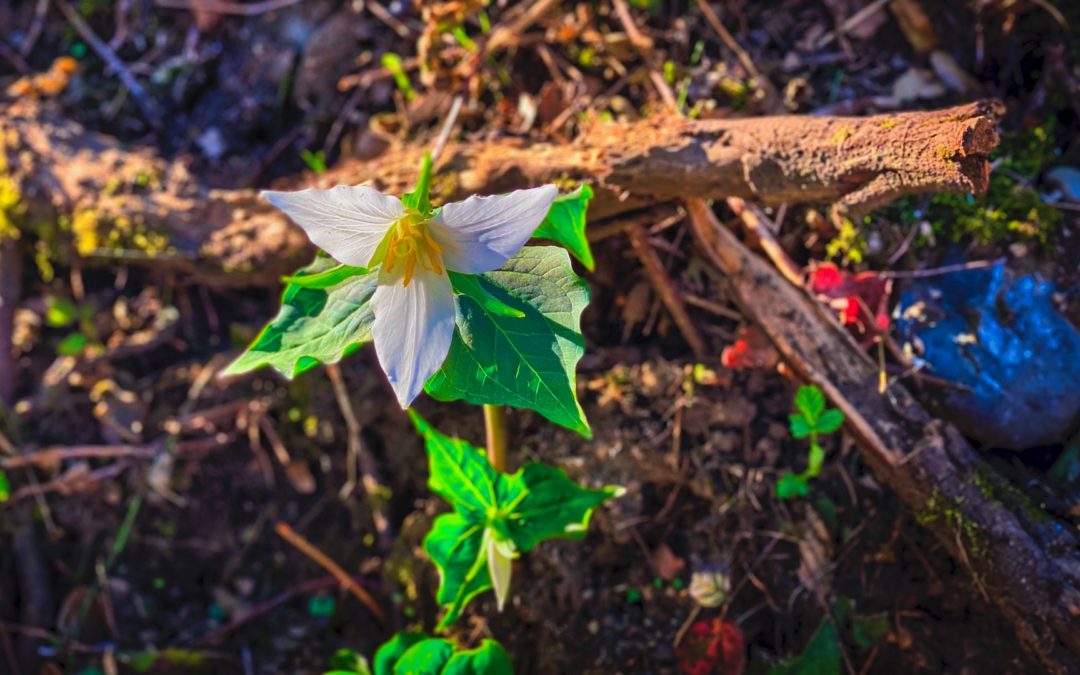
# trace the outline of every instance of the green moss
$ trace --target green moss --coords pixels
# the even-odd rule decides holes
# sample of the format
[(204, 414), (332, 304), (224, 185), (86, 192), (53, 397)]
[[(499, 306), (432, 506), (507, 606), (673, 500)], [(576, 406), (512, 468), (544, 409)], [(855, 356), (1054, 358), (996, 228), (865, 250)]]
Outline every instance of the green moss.
[(113, 253), (119, 255), (135, 251), (151, 257), (171, 250), (168, 237), (147, 227), (141, 219), (133, 219), (125, 216), (115, 217), (105, 216), (91, 209), (80, 209), (73, 213), (70, 218), (61, 221), (61, 229), (70, 228), (76, 251), (81, 257)]
[(984, 497), (1000, 503), (1005, 508), (1020, 508), (1031, 521), (1042, 524), (1048, 523), (1053, 520), (1043, 509), (1038, 507), (1028, 496), (1007, 482), (1000, 480), (996, 480), (990, 476), (980, 466), (972, 474), (972, 482)]
[(4, 141), (5, 135), (4, 130), (0, 127), (0, 241), (7, 239), (18, 239), (20, 235), (20, 223), (26, 212), (16, 181), (9, 175), (5, 150), (6, 143)]
[(973, 559), (982, 557), (987, 552), (988, 542), (988, 536), (977, 523), (966, 517), (962, 508), (962, 500), (945, 497), (935, 490), (926, 503), (924, 509), (915, 514), (916, 520), (922, 525), (930, 525), (936, 523), (944, 523), (947, 528), (958, 535), (966, 550), (968, 555)]
[(861, 229), (854, 224), (850, 219), (844, 217), (842, 225), (837, 235), (826, 244), (826, 255), (833, 260), (841, 258), (845, 265), (862, 263), (867, 247), (867, 242)]
[(1027, 242), (1045, 246), (1060, 228), (1063, 220), (1059, 211), (1045, 203), (1032, 185), (1039, 174), (1053, 163), (1057, 158), (1053, 130), (1055, 121), (1051, 117), (1045, 124), (1022, 132), (1003, 135), (1001, 144), (991, 157), (996, 166), (990, 177), (987, 193), (981, 197), (943, 192), (932, 197), (925, 214), (919, 212), (917, 198), (907, 198), (896, 202), (892, 208), (892, 217), (910, 225), (924, 218), (930, 223), (934, 237), (949, 241), (974, 241), (981, 244), (1001, 245), (1016, 242)]

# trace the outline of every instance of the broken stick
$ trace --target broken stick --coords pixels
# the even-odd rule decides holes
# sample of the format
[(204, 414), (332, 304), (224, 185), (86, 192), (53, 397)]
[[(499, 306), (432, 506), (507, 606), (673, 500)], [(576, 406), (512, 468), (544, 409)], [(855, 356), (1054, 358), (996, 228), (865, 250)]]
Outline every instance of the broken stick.
[[(836, 216), (854, 218), (903, 195), (945, 191), (980, 193), (986, 189), (989, 170), (987, 155), (997, 142), (995, 123), (999, 104), (982, 102), (937, 111), (888, 114), (864, 118), (783, 116), (727, 120), (690, 120), (665, 115), (630, 124), (597, 124), (573, 144), (561, 145), (510, 138), (447, 144), (432, 195), (443, 201), (552, 182), (567, 188), (586, 181), (598, 188), (589, 212), (592, 221), (673, 199), (737, 197), (765, 204), (821, 202), (836, 204)], [(21, 201), (20, 227), (33, 230), (33, 223), (63, 219), (71, 225), (74, 252), (85, 257), (120, 258), (195, 274), (205, 283), (240, 285), (272, 284), (308, 260), (313, 252), (302, 232), (251, 190), (207, 190), (180, 161), (168, 162), (149, 152), (127, 150), (116, 140), (87, 131), (39, 102), (20, 101), (0, 115), (0, 151)], [(375, 162), (347, 161), (321, 176), (305, 176), (283, 187), (295, 188), (369, 182), (383, 191), (399, 195), (412, 188), (424, 147), (417, 145), (393, 149)]]

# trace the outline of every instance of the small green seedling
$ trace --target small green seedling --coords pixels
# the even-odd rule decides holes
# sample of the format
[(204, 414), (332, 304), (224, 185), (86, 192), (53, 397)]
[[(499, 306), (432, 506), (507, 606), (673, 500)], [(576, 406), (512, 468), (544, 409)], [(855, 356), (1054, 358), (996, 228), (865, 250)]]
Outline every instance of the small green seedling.
[(579, 539), (583, 537), (593, 510), (603, 501), (623, 493), (621, 488), (609, 487), (598, 490), (583, 488), (572, 482), (563, 470), (538, 463), (529, 463), (512, 475), (495, 471), (482, 451), (464, 441), (442, 435), (414, 412), (409, 413), (418, 432), (424, 437), (429, 460), (429, 488), (449, 502), (455, 511), (438, 516), (423, 546), (441, 573), (437, 601), (448, 609), (439, 626), (440, 630), (452, 624), (472, 598), (489, 588), (494, 589), (498, 605), (501, 610), (509, 594), (512, 560), (544, 540), (558, 537)]
[(794, 438), (799, 439), (808, 438), (810, 445), (806, 470), (800, 473), (786, 472), (778, 482), (776, 488), (778, 498), (785, 499), (808, 495), (808, 480), (820, 475), (825, 453), (819, 441), (819, 435), (832, 433), (838, 430), (844, 421), (844, 414), (836, 409), (826, 408), (826, 399), (820, 389), (813, 385), (801, 386), (795, 396), (794, 402), (797, 413), (790, 415), (790, 430)]

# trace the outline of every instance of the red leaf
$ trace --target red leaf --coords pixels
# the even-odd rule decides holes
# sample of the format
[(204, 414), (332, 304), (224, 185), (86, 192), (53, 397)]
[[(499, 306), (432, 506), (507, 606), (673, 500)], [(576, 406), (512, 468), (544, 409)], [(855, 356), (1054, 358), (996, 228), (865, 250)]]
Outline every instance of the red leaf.
[(735, 369), (753, 369), (757, 368), (768, 369), (774, 368), (779, 361), (779, 356), (765, 335), (754, 326), (747, 326), (740, 329), (735, 342), (724, 349), (721, 355), (721, 362), (724, 367)]
[(676, 651), (679, 672), (685, 675), (742, 675), (746, 664), (745, 641), (742, 630), (735, 624), (718, 617), (701, 618), (692, 625)]
[(858, 336), (873, 336), (884, 332), (889, 328), (888, 304), (891, 287), (891, 281), (871, 272), (852, 274), (831, 263), (823, 263), (814, 266), (810, 273), (809, 284), (810, 289), (837, 312), (842, 323)]

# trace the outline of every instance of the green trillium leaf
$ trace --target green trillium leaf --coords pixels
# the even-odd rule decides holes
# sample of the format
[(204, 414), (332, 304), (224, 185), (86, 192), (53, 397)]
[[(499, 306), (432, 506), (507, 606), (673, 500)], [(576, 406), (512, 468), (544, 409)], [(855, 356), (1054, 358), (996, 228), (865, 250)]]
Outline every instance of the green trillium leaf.
[(379, 647), (375, 654), (373, 661), (374, 675), (392, 675), (394, 671), (394, 665), (399, 661), (403, 654), (416, 644), (428, 639), (423, 633), (413, 632), (398, 632), (389, 640)]
[(445, 363), (426, 384), (425, 391), (434, 398), (445, 401), (462, 399), (470, 403), (504, 405), (535, 410), (548, 419), (590, 438), (591, 430), (576, 397), (576, 364), (584, 352), (584, 339), (580, 332), (580, 316), (589, 300), (588, 286), (573, 272), (567, 252), (557, 247), (525, 247), (501, 269), (477, 276), (478, 283), (501, 304), (524, 313), (524, 317), (511, 317), (490, 313), (470, 295), (458, 295), (458, 327)]
[[(484, 639), (476, 649), (466, 650), (446, 639), (429, 637), (421, 633), (409, 632), (399, 632), (379, 648), (375, 657), (374, 675), (512, 675), (513, 671), (511, 661), (504, 648), (494, 640)], [(342, 672), (353, 673), (351, 669)]]
[(573, 192), (556, 197), (548, 214), (533, 235), (537, 238), (553, 241), (566, 247), (588, 270), (593, 271), (595, 263), (586, 234), (586, 213), (589, 201), (593, 198), (593, 191), (588, 185), (583, 184)]
[(418, 432), (424, 437), (429, 460), (429, 486), (449, 502), (455, 512), (438, 516), (423, 544), (441, 574), (437, 601), (448, 609), (439, 626), (440, 630), (454, 622), (471, 599), (492, 586), (489, 558), (493, 550), (507, 558), (510, 550), (527, 552), (544, 540), (559, 537), (582, 538), (593, 511), (603, 500), (621, 494), (621, 488), (609, 487), (598, 490), (584, 488), (572, 482), (563, 470), (536, 463), (529, 463), (512, 475), (496, 472), (491, 467), (484, 452), (463, 441), (446, 436), (435, 429), (414, 412), (409, 412)]
[(431, 530), (424, 540), (424, 548), (440, 573), (440, 583), (436, 598), (437, 602), (447, 608), (447, 613), (438, 624), (438, 629), (442, 630), (457, 620), (464, 608), (473, 597), (492, 587), (483, 542), (483, 526), (467, 520), (457, 513), (438, 515)]
[[(298, 283), (289, 283), (284, 290), (279, 313), (262, 331), (244, 353), (225, 370), (224, 375), (235, 375), (269, 365), (290, 379), (321, 363), (334, 363), (372, 339), (371, 330), (374, 317), (368, 303), (376, 288), (378, 274), (362, 271), (358, 274), (345, 275), (331, 287), (305, 287)], [(334, 260), (320, 257), (293, 276), (299, 280), (325, 278), (329, 274), (343, 274)]]
[(479, 281), (477, 275), (470, 275), (449, 271), (448, 274), (455, 292), (459, 295), (466, 295), (479, 304), (486, 313), (495, 315), (516, 318), (522, 318), (526, 316), (525, 312), (508, 306), (504, 304), (487, 290)]
[(499, 643), (486, 638), (477, 649), (456, 652), (444, 668), (441, 675), (512, 675), (513, 671), (511, 661), (505, 650)]
[(454, 654), (455, 646), (450, 640), (435, 638), (429, 638), (416, 643), (403, 653), (394, 665), (393, 675), (440, 675)]

